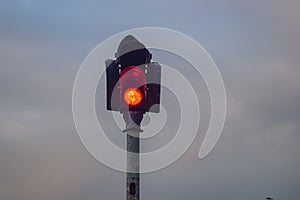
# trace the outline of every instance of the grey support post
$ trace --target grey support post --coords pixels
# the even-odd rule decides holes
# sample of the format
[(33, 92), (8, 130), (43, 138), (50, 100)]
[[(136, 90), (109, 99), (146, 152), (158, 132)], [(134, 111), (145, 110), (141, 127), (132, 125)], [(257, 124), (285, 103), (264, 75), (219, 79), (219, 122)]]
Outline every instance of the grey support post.
[(127, 163), (126, 186), (126, 200), (139, 200), (140, 198), (140, 185), (139, 162), (140, 144), (140, 139), (139, 135), (142, 131), (140, 127), (140, 124), (143, 118), (143, 112), (129, 111), (130, 112), (125, 112), (123, 113), (123, 117), (126, 123), (126, 128), (123, 132), (127, 134)]

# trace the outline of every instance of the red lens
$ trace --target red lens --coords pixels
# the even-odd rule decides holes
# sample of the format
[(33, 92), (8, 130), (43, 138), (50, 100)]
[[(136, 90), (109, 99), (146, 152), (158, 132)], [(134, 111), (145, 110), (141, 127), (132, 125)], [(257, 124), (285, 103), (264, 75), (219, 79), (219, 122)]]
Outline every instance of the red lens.
[(137, 88), (128, 88), (124, 93), (124, 94), (123, 98), (126, 103), (131, 106), (137, 105), (138, 104), (142, 101), (143, 97), (143, 95), (141, 91)]

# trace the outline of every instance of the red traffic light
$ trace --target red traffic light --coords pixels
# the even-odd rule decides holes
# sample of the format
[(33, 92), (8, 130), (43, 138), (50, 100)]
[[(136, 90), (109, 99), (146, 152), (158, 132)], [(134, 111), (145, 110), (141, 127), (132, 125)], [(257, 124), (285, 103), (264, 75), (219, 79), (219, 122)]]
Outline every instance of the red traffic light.
[(123, 70), (122, 71), (120, 75), (120, 96), (122, 97), (123, 101), (127, 106), (123, 108), (130, 106), (130, 107), (134, 107), (140, 105), (143, 100), (145, 99), (146, 91), (146, 75), (144, 71), (144, 70), (139, 67), (135, 66), (131, 66), (127, 67)]
[[(160, 105), (161, 73), (161, 66), (155, 62), (151, 62), (152, 56), (148, 49), (134, 37), (129, 35), (123, 38), (118, 47), (115, 60), (110, 59), (106, 60), (106, 74), (107, 110), (120, 111), (121, 113), (125, 111), (155, 112), (159, 113), (159, 106), (154, 105)], [(132, 91), (130, 92), (129, 87)]]
[(123, 99), (128, 105), (133, 106), (137, 105), (138, 104), (142, 101), (143, 97), (143, 95), (141, 91), (137, 88), (129, 88), (124, 92), (123, 97)]

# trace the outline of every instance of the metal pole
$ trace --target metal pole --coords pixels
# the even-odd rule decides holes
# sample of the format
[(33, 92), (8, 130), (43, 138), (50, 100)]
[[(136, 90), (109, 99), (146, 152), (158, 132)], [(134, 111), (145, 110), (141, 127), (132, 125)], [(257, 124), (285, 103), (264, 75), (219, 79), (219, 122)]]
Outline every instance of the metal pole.
[[(127, 168), (129, 172), (127, 172), (126, 179), (126, 197), (127, 195), (126, 199), (129, 200), (139, 200), (140, 188), (140, 178), (139, 173), (132, 173), (129, 171), (139, 171), (139, 135), (138, 137), (139, 132), (131, 130), (132, 131), (127, 131)], [(135, 154), (130, 154), (130, 152), (137, 153)]]
[(140, 127), (140, 123), (143, 117), (143, 113), (130, 111), (130, 112), (123, 113), (123, 117), (126, 123), (126, 128), (123, 132), (127, 133), (127, 163), (126, 186), (126, 200), (139, 200), (140, 198), (140, 183), (139, 164), (140, 140), (139, 135), (142, 131)]

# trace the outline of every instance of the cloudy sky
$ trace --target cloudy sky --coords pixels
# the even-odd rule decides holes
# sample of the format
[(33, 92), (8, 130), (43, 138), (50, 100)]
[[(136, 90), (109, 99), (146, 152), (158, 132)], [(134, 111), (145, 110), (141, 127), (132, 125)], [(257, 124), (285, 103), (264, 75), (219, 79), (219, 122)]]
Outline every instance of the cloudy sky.
[[(0, 3), (0, 174), (0, 200), (38, 200), (125, 199), (125, 174), (106, 167), (92, 157), (80, 142), (72, 117), (72, 89), (76, 74), (83, 60), (96, 45), (112, 35), (131, 28), (150, 26), (169, 28), (182, 32), (191, 37), (204, 46), (218, 66), (223, 77), (228, 97), (227, 118), (221, 138), (209, 156), (202, 160), (197, 159), (198, 151), (204, 136), (201, 131), (193, 144), (183, 157), (169, 167), (153, 173), (142, 175), (141, 190), (142, 199), (175, 199), (206, 200), (221, 199), (236, 200), (240, 199), (259, 200), (271, 195), (277, 199), (299, 199), (300, 171), (300, 67), (300, 45), (299, 2), (291, 0), (282, 1), (278, 0), (249, 1), (237, 0), (209, 1), (113, 1), (106, 2), (96, 1), (67, 1), (5, 0)], [(173, 130), (167, 127), (164, 134), (169, 137)], [(111, 138), (121, 144), (124, 137), (117, 139), (116, 135)], [(157, 58), (163, 58), (164, 53), (158, 53)], [(197, 80), (191, 78), (190, 82), (196, 84)], [(179, 113), (174, 111), (173, 116)]]

